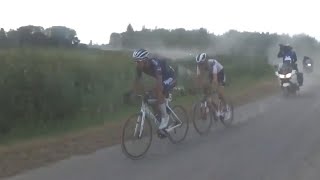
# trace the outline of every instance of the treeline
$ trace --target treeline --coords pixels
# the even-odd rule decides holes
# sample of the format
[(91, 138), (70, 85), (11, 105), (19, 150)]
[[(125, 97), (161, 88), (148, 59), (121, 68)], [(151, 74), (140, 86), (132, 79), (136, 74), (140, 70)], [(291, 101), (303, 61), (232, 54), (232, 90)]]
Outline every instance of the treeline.
[(40, 26), (29, 25), (27, 26), (22, 26), (15, 30), (11, 29), (7, 32), (2, 28), (0, 28), (0, 48), (24, 47), (31, 47), (35, 46), (42, 47), (85, 47), (85, 45), (80, 43), (80, 39), (78, 38), (75, 30), (64, 26), (53, 26), (49, 28), (44, 29), (44, 28)]
[(213, 33), (209, 33), (206, 29), (202, 28), (193, 30), (187, 30), (180, 28), (171, 30), (163, 29), (148, 29), (144, 28), (139, 31), (135, 31), (131, 25), (129, 24), (126, 31), (121, 33), (111, 33), (109, 44), (116, 48), (126, 49), (130, 49), (142, 47), (152, 49), (176, 49), (178, 48), (185, 51), (194, 52), (205, 51), (220, 54), (242, 55), (255, 56), (274, 57), (277, 52), (279, 43), (290, 43), (295, 49), (299, 58), (304, 55), (315, 56), (320, 49), (319, 43), (315, 38), (305, 34), (300, 34), (292, 36), (285, 34), (250, 32), (240, 32), (235, 30), (231, 30), (221, 35), (216, 35)]
[(210, 35), (206, 29), (202, 28), (198, 30), (192, 30), (188, 31), (182, 28), (172, 30), (162, 29), (155, 29), (153, 30), (144, 28), (140, 31), (134, 31), (133, 27), (129, 24), (126, 32), (118, 33), (112, 33), (110, 37), (110, 42), (108, 43), (114, 47), (128, 48), (143, 47), (157, 48), (158, 47), (176, 48), (187, 49), (191, 49), (195, 47), (200, 48), (206, 48), (211, 45), (212, 39), (214, 36)]

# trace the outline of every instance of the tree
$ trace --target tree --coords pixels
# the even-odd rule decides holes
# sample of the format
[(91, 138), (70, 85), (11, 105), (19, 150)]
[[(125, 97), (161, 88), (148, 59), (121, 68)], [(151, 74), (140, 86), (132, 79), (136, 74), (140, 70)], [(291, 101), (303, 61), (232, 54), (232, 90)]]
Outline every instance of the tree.
[(25, 32), (23, 33), (29, 32), (27, 33), (32, 34), (38, 32), (43, 32), (44, 30), (44, 28), (40, 26), (29, 25), (27, 26), (22, 26), (17, 29), (18, 32)]
[(57, 46), (71, 46), (78, 41), (76, 37), (77, 34), (76, 31), (70, 28), (63, 26), (54, 26), (49, 28), (48, 28), (45, 30), (45, 34), (51, 39), (51, 43), (52, 43)]
[(19, 39), (18, 34), (18, 32), (14, 30), (10, 29), (7, 33), (8, 42), (8, 46), (14, 47), (12, 46), (18, 46)]
[(18, 41), (20, 46), (23, 46), (31, 43), (32, 37), (31, 38), (32, 34), (33, 28), (28, 26), (23, 26), (17, 29), (18, 37)]
[(74, 37), (72, 41), (72, 43), (74, 46), (78, 46), (80, 42), (79, 38), (78, 37)]
[[(43, 35), (39, 35), (42, 34), (44, 32), (44, 28), (40, 26), (29, 25), (27, 26), (22, 26), (17, 29), (18, 37), (18, 41), (20, 46), (28, 45), (32, 45), (33, 43), (37, 44), (41, 44), (41, 42), (38, 43), (34, 37), (39, 38), (39, 37), (42, 38), (38, 40), (42, 41), (44, 40)], [(33, 35), (36, 34), (36, 36)]]
[(122, 47), (122, 45), (121, 38), (122, 38), (120, 34), (118, 33), (112, 33), (110, 36), (109, 44), (113, 47), (118, 48)]
[(135, 33), (131, 24), (130, 23), (127, 27), (127, 31), (122, 34), (122, 38), (123, 36), (121, 44), (123, 45), (123, 47), (127, 48), (131, 48), (135, 47), (136, 44), (135, 43), (136, 41), (134, 35), (135, 37)]
[(2, 27), (0, 30), (0, 47), (4, 47), (7, 46), (7, 37), (6, 33)]
[(0, 41), (8, 39), (7, 38), (7, 36), (5, 31), (2, 27), (0, 30)]
[(131, 24), (130, 23), (127, 27), (127, 32), (130, 33), (134, 32), (133, 28)]
[(33, 33), (31, 37), (32, 37), (31, 44), (33, 45), (44, 46), (49, 45), (47, 36), (42, 32), (37, 32)]

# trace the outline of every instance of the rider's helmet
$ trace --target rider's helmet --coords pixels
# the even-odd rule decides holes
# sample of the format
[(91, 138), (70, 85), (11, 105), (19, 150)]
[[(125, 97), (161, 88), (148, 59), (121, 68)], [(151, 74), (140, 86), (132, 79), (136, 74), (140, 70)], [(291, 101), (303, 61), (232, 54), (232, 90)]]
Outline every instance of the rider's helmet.
[(285, 47), (287, 50), (291, 50), (292, 48), (292, 47), (288, 42), (287, 44), (286, 42)]
[(200, 53), (202, 54), (198, 54), (196, 57), (196, 62), (198, 63), (202, 62), (206, 60), (207, 54), (205, 53)]
[(149, 52), (147, 50), (143, 49), (137, 49), (139, 50), (135, 50), (133, 53), (133, 57), (134, 61), (139, 61), (144, 60), (148, 58)]
[(199, 65), (198, 64), (205, 61), (207, 57), (207, 54), (205, 53), (200, 53), (202, 54), (198, 54), (196, 57), (197, 69), (197, 74), (198, 76), (200, 72)]
[(308, 57), (308, 56), (304, 56), (303, 60), (311, 59)]
[(281, 51), (287, 52), (292, 50), (292, 46), (288, 43), (284, 44), (279, 44), (280, 48), (280, 52)]

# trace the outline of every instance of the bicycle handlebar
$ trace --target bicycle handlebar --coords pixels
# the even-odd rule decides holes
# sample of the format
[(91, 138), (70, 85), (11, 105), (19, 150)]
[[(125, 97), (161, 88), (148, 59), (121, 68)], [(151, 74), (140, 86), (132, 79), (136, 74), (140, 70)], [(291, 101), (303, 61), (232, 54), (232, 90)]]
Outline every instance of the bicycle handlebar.
[[(158, 99), (156, 97), (152, 97), (152, 93), (149, 91), (147, 91), (141, 94), (137, 94), (136, 96), (140, 97), (142, 100), (151, 104), (155, 103), (155, 101), (156, 103)], [(164, 98), (167, 99), (168, 101), (172, 101), (172, 95), (173, 94), (169, 93), (169, 97), (168, 98)]]

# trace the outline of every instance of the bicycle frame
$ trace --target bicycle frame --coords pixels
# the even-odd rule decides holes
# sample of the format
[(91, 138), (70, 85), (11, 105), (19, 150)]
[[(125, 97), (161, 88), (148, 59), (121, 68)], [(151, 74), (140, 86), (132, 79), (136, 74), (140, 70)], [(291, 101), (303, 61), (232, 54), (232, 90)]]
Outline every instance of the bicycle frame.
[(170, 111), (169, 116), (171, 116), (173, 114), (175, 118), (179, 121), (179, 124), (176, 125), (165, 130), (168, 132), (169, 132), (175, 129), (176, 128), (181, 126), (182, 125), (182, 121), (180, 119), (172, 109), (169, 105), (169, 102), (166, 98), (166, 105), (167, 109), (171, 110)]
[(139, 137), (140, 139), (143, 131), (144, 123), (146, 115), (148, 115), (150, 119), (153, 119), (157, 125), (157, 121), (155, 117), (151, 111), (149, 107), (145, 101), (143, 96), (140, 96), (142, 100), (140, 111), (140, 115), (138, 117), (134, 132), (134, 137), (136, 134), (140, 123), (140, 127), (139, 131), (140, 130), (138, 138)]
[[(157, 119), (149, 107), (149, 104), (155, 103), (158, 100), (154, 99), (148, 99), (146, 102), (143, 95), (138, 95), (141, 97), (142, 101), (140, 110), (140, 114), (138, 117), (137, 122), (135, 127), (134, 136), (136, 135), (139, 125), (140, 123), (140, 128), (139, 137), (140, 139), (143, 131), (144, 123), (146, 116), (152, 120), (154, 120), (155, 125), (158, 126), (159, 126), (159, 121), (158, 123)], [(173, 114), (179, 122), (179, 124), (174, 126), (167, 129), (165, 130), (168, 132), (169, 132), (182, 125), (182, 121), (180, 119), (172, 109), (169, 105), (169, 101), (170, 103), (172, 101), (172, 97), (170, 93), (168, 98), (165, 99), (167, 109), (171, 112), (168, 112), (170, 116)]]
[[(217, 104), (214, 100), (212, 103), (214, 109), (220, 111), (221, 99), (218, 95), (218, 100)], [(207, 107), (208, 101), (207, 100), (208, 96), (206, 95), (205, 94), (203, 99), (205, 100), (201, 103), (205, 102), (204, 103), (204, 106)], [(213, 94), (209, 96), (211, 96), (217, 94), (215, 93)]]

